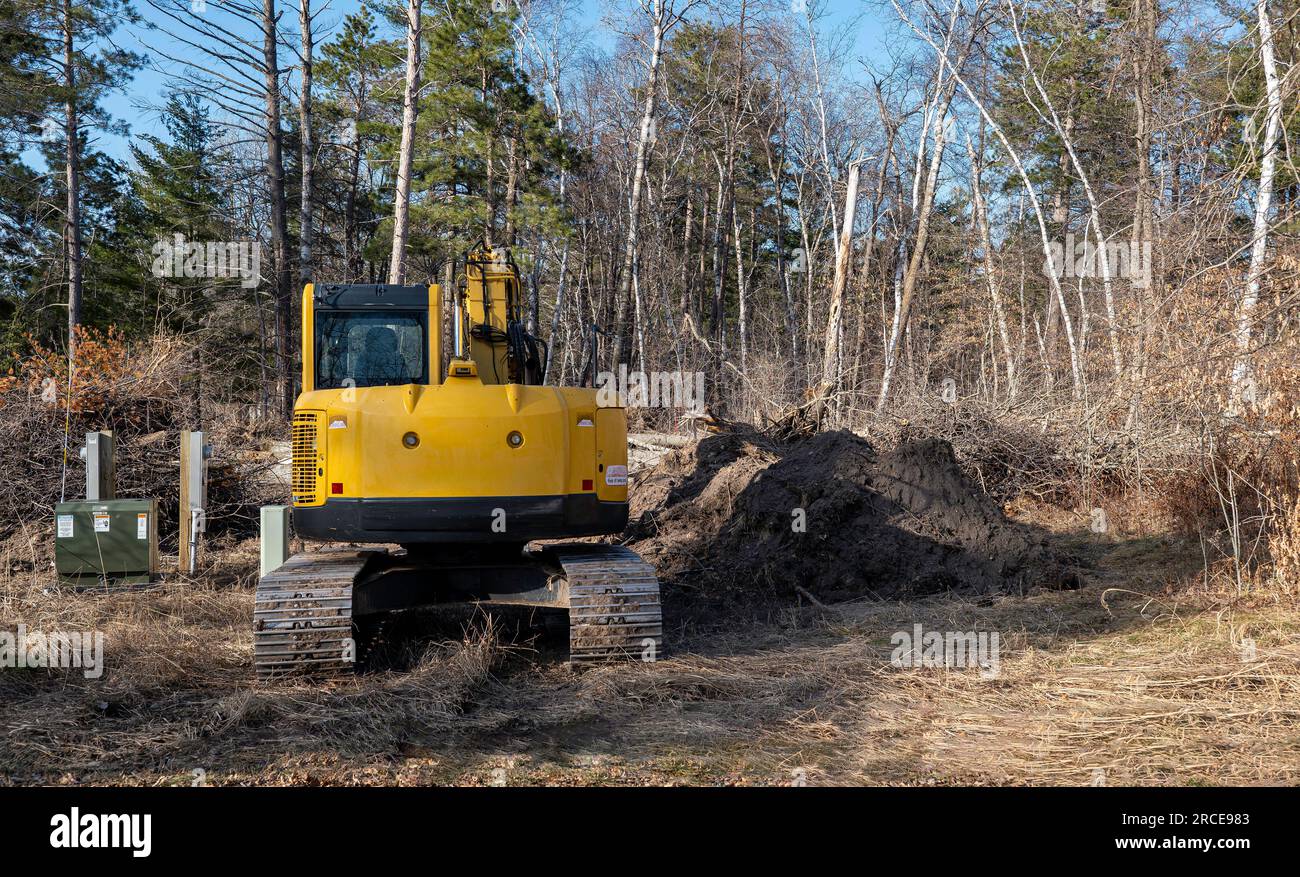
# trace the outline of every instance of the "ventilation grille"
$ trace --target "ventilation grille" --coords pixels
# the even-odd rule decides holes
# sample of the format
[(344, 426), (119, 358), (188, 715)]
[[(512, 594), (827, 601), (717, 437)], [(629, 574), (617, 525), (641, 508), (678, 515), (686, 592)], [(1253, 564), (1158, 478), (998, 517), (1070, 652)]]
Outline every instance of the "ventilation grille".
[(320, 412), (300, 412), (294, 414), (292, 429), (292, 500), (295, 505), (309, 505), (316, 503), (319, 480), (318, 475), (317, 441)]

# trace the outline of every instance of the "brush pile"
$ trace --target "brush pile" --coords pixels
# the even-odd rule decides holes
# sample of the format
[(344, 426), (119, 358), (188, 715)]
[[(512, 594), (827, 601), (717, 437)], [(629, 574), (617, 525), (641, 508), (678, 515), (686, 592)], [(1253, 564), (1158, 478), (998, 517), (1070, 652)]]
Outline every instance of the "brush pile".
[(191, 345), (179, 338), (159, 335), (146, 344), (131, 344), (111, 329), (105, 333), (79, 332), (76, 369), (70, 383), (65, 354), (32, 342), (31, 353), (0, 376), (0, 524), (0, 542), (20, 531), (30, 538), (52, 528), (54, 506), (63, 496), (70, 500), (83, 496), (85, 472), (79, 453), (86, 431), (111, 430), (114, 434), (118, 497), (126, 498), (158, 497), (164, 550), (174, 550), (177, 525), (180, 430), (204, 425), (217, 452), (209, 471), (209, 534), (254, 534), (259, 504), (283, 500), (283, 494), (267, 476), (276, 463), (269, 451), (274, 426), (249, 425), (247, 418), (218, 416), (218, 407), (207, 403), (200, 412), (201, 389), (194, 377)]

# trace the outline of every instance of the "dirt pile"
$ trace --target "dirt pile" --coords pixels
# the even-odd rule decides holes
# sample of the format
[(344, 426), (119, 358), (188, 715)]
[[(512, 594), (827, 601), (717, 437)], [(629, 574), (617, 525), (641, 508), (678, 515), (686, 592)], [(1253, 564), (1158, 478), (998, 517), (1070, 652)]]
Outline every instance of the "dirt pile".
[(844, 431), (823, 433), (783, 447), (751, 436), (717, 435), (667, 455), (633, 490), (631, 545), (654, 563), (668, 584), (711, 597), (793, 594), (800, 586), (826, 602), (864, 597), (899, 598), (955, 591), (971, 593), (1024, 592), (1032, 588), (1073, 587), (1077, 580), (1068, 565), (1053, 554), (1040, 534), (1013, 521), (963, 473), (948, 443), (934, 438), (907, 441), (884, 454), (863, 438)]

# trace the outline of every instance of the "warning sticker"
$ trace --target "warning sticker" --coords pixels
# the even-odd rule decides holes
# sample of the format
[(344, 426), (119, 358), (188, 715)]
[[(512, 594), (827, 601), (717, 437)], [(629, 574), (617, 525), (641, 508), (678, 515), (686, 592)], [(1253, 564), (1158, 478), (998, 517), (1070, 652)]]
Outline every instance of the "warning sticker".
[(137, 515), (137, 538), (140, 540), (146, 540), (148, 537), (148, 513), (141, 513)]
[(110, 532), (110, 516), (106, 513), (93, 513), (94, 532)]
[(72, 538), (74, 534), (74, 517), (71, 515), (57, 515), (57, 538)]
[(627, 479), (627, 467), (622, 465), (611, 465), (606, 468), (605, 479), (608, 486), (626, 486), (628, 482)]

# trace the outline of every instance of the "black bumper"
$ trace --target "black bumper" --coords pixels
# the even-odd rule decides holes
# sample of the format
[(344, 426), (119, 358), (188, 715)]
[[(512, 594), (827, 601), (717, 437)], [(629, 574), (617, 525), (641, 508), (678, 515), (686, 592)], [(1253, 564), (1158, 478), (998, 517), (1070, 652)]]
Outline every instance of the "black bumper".
[(422, 543), (462, 543), (523, 542), (532, 540), (615, 534), (623, 530), (628, 520), (627, 502), (602, 502), (593, 494), (525, 497), (449, 498), (328, 499), (323, 506), (293, 508), (293, 522), (299, 537), (323, 541)]

